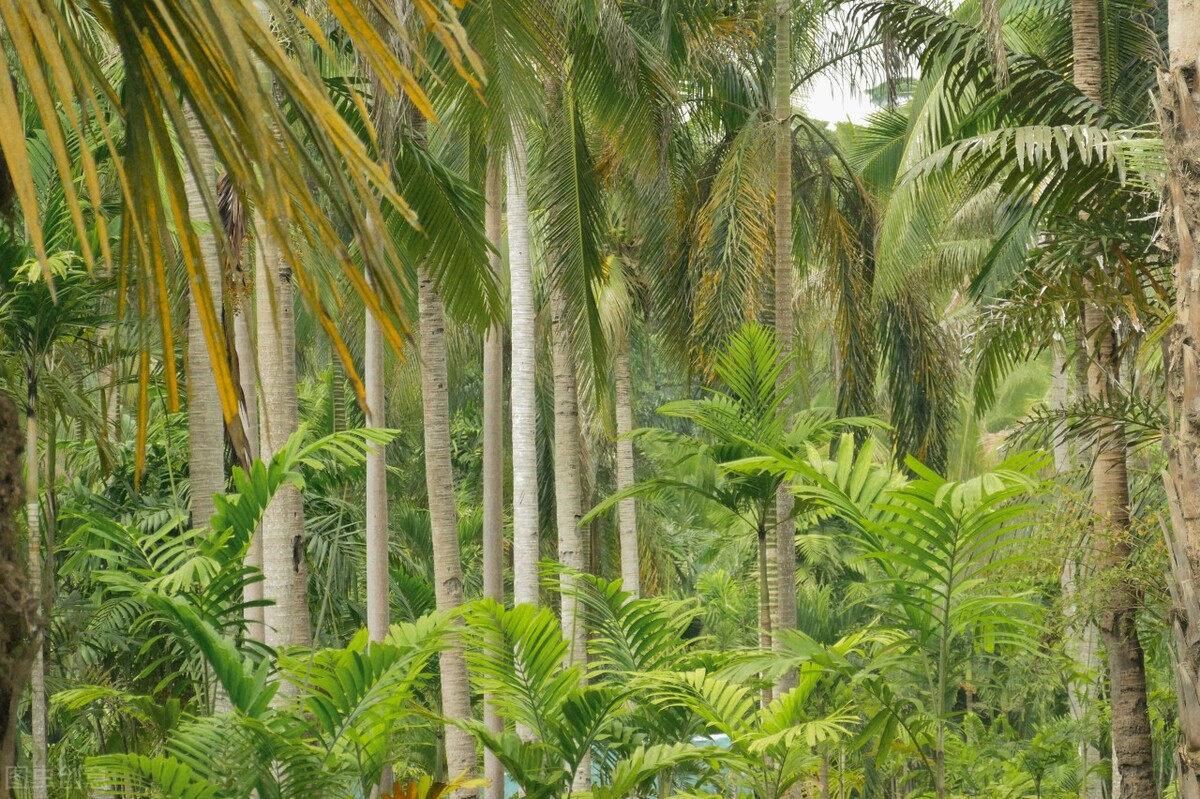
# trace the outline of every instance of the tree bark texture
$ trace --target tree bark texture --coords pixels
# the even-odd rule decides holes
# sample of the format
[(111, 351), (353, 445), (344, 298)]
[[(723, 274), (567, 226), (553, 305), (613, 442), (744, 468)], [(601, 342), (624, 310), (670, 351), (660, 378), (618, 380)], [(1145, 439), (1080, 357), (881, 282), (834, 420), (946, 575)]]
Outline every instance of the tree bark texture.
[[(273, 457), (298, 428), (298, 408), (295, 341), (294, 294), (291, 266), (285, 261), (277, 244), (266, 234), (260, 233), (256, 250), (256, 307), (261, 407), (260, 418), (260, 452), (264, 461)], [(261, 525), (263, 553), (263, 596), (274, 603), (264, 608), (265, 640), (272, 647), (310, 645), (311, 627), (308, 609), (303, 498), (295, 486), (286, 483), (277, 492), (264, 512)]]
[(215, 510), (213, 495), (224, 492), (226, 487), (225, 460), (225, 430), (223, 413), (210, 351), (205, 336), (195, 291), (208, 291), (218, 315), (222, 307), (223, 277), (216, 232), (222, 229), (220, 220), (209, 220), (200, 183), (205, 180), (210, 191), (215, 191), (215, 170), (212, 144), (192, 113), (187, 111), (189, 132), (198, 156), (197, 170), (185, 169), (184, 175), (188, 212), (194, 225), (204, 225), (205, 229), (198, 232), (199, 251), (205, 272), (206, 286), (190, 285), (187, 343), (189, 456), (192, 525), (198, 527), (207, 526)]
[[(1099, 567), (1115, 574), (1114, 585), (1105, 598), (1099, 620), (1100, 635), (1108, 656), (1110, 691), (1111, 735), (1122, 787), (1118, 799), (1154, 799), (1158, 794), (1153, 772), (1153, 748), (1148, 712), (1144, 655), (1135, 624), (1139, 595), (1124, 573), (1130, 556), (1129, 531), (1129, 494), (1124, 431), (1119, 426), (1110, 424), (1097, 431), (1092, 469), (1093, 507), (1097, 521), (1094, 539), (1102, 555)], [(1104, 291), (1093, 286), (1094, 296), (1085, 301), (1084, 325), (1089, 354), (1088, 387), (1090, 399), (1102, 402), (1119, 396), (1120, 364), (1116, 335), (1107, 309), (1099, 303)], [(1072, 0), (1073, 79), (1079, 91), (1096, 103), (1103, 102), (1100, 24), (1100, 8), (1097, 0)]]
[[(435, 602), (439, 612), (451, 612), (463, 604), (463, 589), (452, 466), (444, 307), (431, 277), (422, 269), (418, 278), (421, 370), (423, 407), (426, 483), (433, 544)], [(471, 695), (466, 663), (461, 642), (453, 637), (450, 644), (439, 656), (442, 711), (449, 720), (471, 718)], [(469, 732), (447, 723), (445, 730), (446, 767), (449, 778), (473, 777), (476, 772), (475, 743)]]
[[(632, 394), (633, 394), (629, 354), (631, 330), (626, 330), (624, 335), (615, 343), (614, 350), (615, 413), (618, 438), (616, 442), (616, 486), (619, 491), (629, 488), (635, 481), (635, 459), (633, 442), (627, 438), (633, 427)], [(636, 500), (631, 497), (618, 502), (618, 521), (622, 584), (624, 589), (635, 597), (641, 595), (640, 563)]]
[(513, 123), (513, 135), (507, 163), (507, 216), (510, 282), (512, 356), (511, 371), (511, 405), (513, 481), (513, 600), (515, 604), (538, 604), (538, 582), (539, 538), (536, 370), (536, 319), (529, 242), (525, 137), (519, 123)]
[[(6, 780), (16, 762), (18, 712), (40, 638), (38, 611), (38, 588), (18, 532), (17, 512), (24, 499), (22, 472), (26, 447), (21, 415), (15, 403), (6, 396), (0, 396), (0, 447), (6, 456), (0, 459), (0, 584), (6, 588), (0, 594), (0, 776)], [(10, 786), (0, 784), (6, 791)]]
[[(495, 322), (487, 331), (484, 342), (483, 411), (483, 594), (502, 605), (504, 601), (504, 487), (505, 483), (504, 438), (504, 324)], [(485, 229), (488, 240), (494, 248), (489, 260), (493, 271), (499, 278), (503, 267), (499, 253), (503, 230), (503, 174), (496, 153), (490, 152), (485, 187)], [(490, 750), (484, 750), (484, 773), (488, 782), (484, 792), (485, 799), (504, 799), (504, 767)], [(503, 720), (493, 704), (491, 696), (484, 694), (484, 724), (495, 734), (503, 731)]]
[[(775, 184), (774, 226), (775, 244), (775, 322), (777, 342), (783, 366), (779, 379), (781, 388), (791, 393), (790, 384), (793, 371), (793, 290), (791, 117), (791, 9), (789, 0), (776, 0), (776, 56), (774, 80), (775, 136), (774, 180)], [(776, 498), (776, 606), (778, 630), (790, 630), (796, 627), (795, 525), (793, 515), (793, 498), (788, 485), (782, 484)], [(794, 670), (781, 675), (777, 688), (781, 694), (795, 687), (797, 676)], [(781, 405), (783, 413), (790, 414), (793, 404), (790, 398)], [(773, 640), (779, 645), (777, 634)]]
[(1168, 467), (1164, 476), (1170, 508), (1170, 525), (1164, 528), (1170, 559), (1170, 587), (1174, 606), (1171, 617), (1175, 638), (1174, 654), (1182, 742), (1176, 755), (1180, 774), (1180, 799), (1200, 799), (1200, 606), (1196, 578), (1200, 571), (1200, 254), (1196, 243), (1200, 236), (1200, 14), (1198, 0), (1171, 0), (1168, 7), (1170, 55), (1169, 70), (1159, 73), (1160, 122), (1167, 165), (1162, 228), (1175, 258), (1176, 319), (1164, 339), (1167, 420), (1164, 441)]

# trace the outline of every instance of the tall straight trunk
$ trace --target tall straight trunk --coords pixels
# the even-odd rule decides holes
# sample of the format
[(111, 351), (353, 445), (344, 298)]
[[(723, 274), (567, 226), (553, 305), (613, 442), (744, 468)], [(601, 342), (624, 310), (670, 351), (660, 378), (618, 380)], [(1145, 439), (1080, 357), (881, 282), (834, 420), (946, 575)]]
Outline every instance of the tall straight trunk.
[[(451, 454), (450, 419), (443, 304), (430, 276), (422, 269), (418, 279), (422, 394), (427, 495), (432, 534), (436, 607), (441, 612), (452, 612), (463, 603), (463, 591)], [(439, 654), (443, 714), (450, 720), (471, 718), (470, 688), (464, 654), (460, 641), (452, 639), (451, 644)], [(449, 778), (472, 777), (476, 770), (474, 741), (471, 734), (449, 723), (445, 728), (446, 767)]]
[[(381, 641), (387, 636), (390, 620), (390, 600), (388, 558), (388, 517), (386, 468), (386, 447), (380, 446), (369, 449), (366, 458), (366, 527), (365, 534), (366, 556), (366, 594), (368, 630), (371, 641)], [(384, 345), (382, 329), (369, 309), (366, 313), (364, 336), (365, 342), (365, 387), (367, 406), (366, 423), (369, 428), (384, 428), (386, 424), (386, 408), (384, 362)]]
[[(257, 355), (255, 351), (248, 304), (251, 297), (242, 296), (234, 310), (234, 347), (238, 361), (241, 403), (238, 413), (243, 422), (251, 458), (258, 458), (260, 453), (260, 439), (257, 396)], [(248, 608), (246, 612), (247, 632), (252, 639), (258, 641), (265, 640), (265, 624), (264, 609), (260, 606)], [(245, 559), (246, 565), (262, 570), (263, 565), (263, 548), (261, 526), (254, 531)], [(258, 603), (264, 598), (263, 582), (256, 581), (246, 586), (244, 593), (244, 601)]]
[[(1144, 654), (1136, 630), (1136, 614), (1140, 595), (1124, 573), (1131, 556), (1129, 536), (1129, 492), (1126, 465), (1126, 449), (1123, 431), (1114, 425), (1098, 431), (1092, 469), (1093, 507), (1098, 525), (1098, 544), (1105, 553), (1101, 566), (1118, 572), (1120, 579), (1107, 591), (1099, 619), (1100, 636), (1108, 656), (1113, 747), (1121, 780), (1120, 799), (1152, 799), (1158, 795), (1154, 774), (1153, 746), (1148, 711)], [(1114, 333), (1103, 309), (1090, 305), (1086, 312), (1090, 341), (1095, 342), (1089, 373), (1089, 393), (1095, 401), (1112, 397), (1110, 384), (1119, 369)], [(1092, 331), (1103, 333), (1097, 342)]]
[[(1077, 597), (1080, 572), (1083, 565), (1073, 552), (1069, 551), (1065, 558), (1060, 580), (1065, 626), (1064, 649), (1080, 674), (1091, 675), (1099, 666), (1097, 630), (1093, 623), (1078, 616)], [(1080, 796), (1084, 799), (1103, 799), (1103, 786), (1100, 777), (1093, 767), (1100, 761), (1099, 751), (1090, 739), (1081, 739), (1078, 746), (1080, 765)], [(1095, 682), (1090, 677), (1084, 681), (1071, 681), (1068, 686), (1068, 702), (1072, 719), (1083, 728), (1096, 700)], [(1051, 406), (1060, 411), (1068, 406), (1070, 378), (1062, 346), (1056, 344), (1053, 349), (1052, 384)], [(1061, 427), (1055, 432), (1054, 455), (1055, 472), (1063, 476), (1072, 469), (1070, 447), (1065, 432)]]
[(33, 642), (34, 652), (31, 678), (32, 790), (33, 799), (44, 799), (48, 796), (47, 777), (47, 714), (44, 655), (46, 638), (42, 633), (48, 620), (44, 605), (45, 589), (43, 582), (45, 567), (43, 562), (39, 494), (40, 460), (38, 454), (37, 377), (36, 365), (30, 364), (27, 368), (27, 393), (25, 411), (25, 489), (30, 585), (35, 601), (34, 611), (38, 626)]
[[(1139, 596), (1134, 586), (1123, 576), (1106, 595), (1099, 619), (1100, 635), (1108, 656), (1110, 691), (1111, 735), (1121, 781), (1120, 799), (1151, 799), (1158, 794), (1153, 771), (1153, 749), (1147, 699), (1144, 654), (1135, 625)], [(1106, 554), (1100, 566), (1120, 572), (1126, 568), (1131, 554), (1128, 539), (1129, 521), (1129, 494), (1124, 433), (1119, 425), (1107, 425), (1097, 432), (1092, 469), (1093, 506), (1098, 522), (1097, 544)], [(1106, 308), (1090, 300), (1085, 302), (1084, 327), (1089, 348), (1088, 387), (1090, 399), (1103, 402), (1115, 398), (1121, 371), (1116, 336)], [(1073, 79), (1080, 92), (1095, 102), (1102, 102), (1102, 63), (1100, 57), (1100, 9), (1097, 0), (1072, 0)]]
[[(256, 252), (256, 312), (261, 405), (260, 420), (260, 453), (264, 460), (274, 456), (298, 428), (298, 406), (295, 349), (294, 295), (291, 266), (284, 260), (277, 244), (266, 231), (259, 231)], [(269, 646), (305, 646), (311, 644), (311, 629), (307, 598), (303, 499), (295, 485), (285, 484), (277, 492), (264, 512), (261, 525), (263, 556), (263, 596), (274, 603), (264, 608), (265, 640)]]
[[(579, 572), (585, 570), (582, 535), (579, 525), (581, 516), (581, 461), (578, 395), (573, 359), (571, 324), (567, 309), (567, 301), (561, 288), (555, 287), (551, 293), (552, 358), (554, 390), (554, 479), (559, 562), (567, 570)], [(581, 622), (577, 617), (577, 601), (571, 594), (575, 580), (571, 574), (561, 576), (561, 620), (564, 638), (571, 643), (567, 662), (583, 663), (586, 657), (586, 639)]]
[(1175, 259), (1176, 319), (1164, 340), (1167, 398), (1167, 422), (1164, 441), (1169, 463), (1165, 477), (1172, 524), (1164, 530), (1171, 559), (1172, 620), (1176, 641), (1174, 651), (1182, 743), (1177, 754), (1180, 799), (1200, 798), (1200, 604), (1195, 581), (1200, 572), (1200, 254), (1196, 243), (1200, 236), (1200, 14), (1198, 0), (1170, 0), (1168, 5), (1169, 27), (1169, 69), (1159, 74), (1161, 132), (1168, 166), (1163, 217), (1166, 237), (1173, 247)]
[(26, 448), (22, 416), (16, 404), (6, 396), (0, 396), (0, 449), (5, 455), (0, 460), (0, 575), (4, 581), (5, 590), (0, 593), (0, 774), (10, 774), (15, 764), (19, 710), (37, 648), (39, 620), (29, 612), (37, 595), (34, 570), (21, 543), (17, 523), (17, 512), (24, 495), (22, 473)]
[[(192, 525), (198, 527), (207, 525), (215, 510), (213, 495), (224, 491), (226, 486), (225, 461), (225, 429), (220, 397), (198, 307), (196, 287), (192, 285), (189, 295), (187, 347), (188, 388), (189, 472)], [(220, 220), (209, 220), (200, 182), (204, 180), (210, 191), (215, 191), (215, 162), (212, 144), (189, 109), (187, 115), (189, 132), (197, 152), (197, 170), (185, 169), (184, 178), (189, 215), (195, 224), (204, 224), (207, 228), (198, 233), (200, 257), (204, 266), (207, 290), (219, 315), (222, 307), (223, 287), (222, 270), (216, 233), (221, 229)]]
[[(495, 322), (489, 327), (484, 340), (483, 408), (483, 595), (503, 605), (504, 598), (504, 324)], [(485, 184), (485, 228), (487, 237), (494, 249), (490, 257), (491, 268), (498, 278), (502, 267), (499, 249), (501, 244), (503, 220), (503, 177), (500, 162), (495, 151), (490, 151)], [(490, 750), (484, 750), (484, 773), (487, 783), (484, 793), (485, 799), (504, 799), (504, 766)], [(497, 711), (490, 694), (484, 694), (484, 724), (493, 733), (503, 733), (503, 719)]]
[[(613, 352), (615, 392), (615, 413), (618, 438), (616, 445), (616, 486), (619, 491), (631, 487), (635, 481), (635, 467), (633, 443), (627, 438), (633, 427), (632, 398), (632, 385), (629, 352), (631, 331), (627, 330), (615, 343)], [(641, 594), (640, 575), (640, 563), (636, 500), (631, 497), (618, 502), (618, 519), (622, 584), (624, 589), (636, 597)]]
[[(775, 191), (774, 220), (775, 250), (775, 318), (776, 336), (783, 368), (778, 379), (781, 388), (788, 391), (793, 369), (793, 289), (791, 116), (791, 20), (789, 0), (776, 0), (776, 55), (774, 80), (775, 140), (774, 187)], [(793, 515), (793, 497), (787, 484), (780, 486), (776, 499), (776, 586), (777, 630), (795, 629), (797, 616), (796, 604), (795, 525)], [(781, 675), (777, 688), (780, 694), (796, 687), (797, 676), (794, 670)], [(790, 413), (793, 404), (790, 398), (782, 404), (783, 413)], [(779, 646), (779, 635), (773, 641)]]
[(511, 369), (511, 404), (513, 480), (513, 596), (514, 604), (538, 604), (539, 521), (537, 476), (538, 470), (536, 388), (536, 342), (534, 297), (529, 242), (525, 134), (520, 122), (514, 122), (512, 141), (507, 160), (507, 216), (510, 282), (512, 360)]
[[(772, 646), (772, 610), (769, 548), (769, 526), (765, 515), (759, 522), (757, 533), (758, 583), (759, 639), (760, 650), (769, 650)], [(773, 692), (771, 687), (763, 687), (761, 696), (762, 704), (765, 708), (772, 701)]]
[[(551, 292), (551, 323), (554, 394), (554, 477), (559, 564), (572, 572), (583, 572), (586, 568), (583, 538), (579, 523), (582, 516), (581, 491), (581, 472), (582, 460), (577, 381), (574, 365), (571, 325), (566, 298), (562, 289), (556, 286)], [(569, 645), (567, 663), (582, 664), (586, 662), (586, 631), (573, 590), (577, 580), (573, 573), (564, 573), (560, 578), (561, 620), (563, 635)], [(591, 790), (590, 758), (585, 755), (574, 776), (572, 790), (578, 792)]]

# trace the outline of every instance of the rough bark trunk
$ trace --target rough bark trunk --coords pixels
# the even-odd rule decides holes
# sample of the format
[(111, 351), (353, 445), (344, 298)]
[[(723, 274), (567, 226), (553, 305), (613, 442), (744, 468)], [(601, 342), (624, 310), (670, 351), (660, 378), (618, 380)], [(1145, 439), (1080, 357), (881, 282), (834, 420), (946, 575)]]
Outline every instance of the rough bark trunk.
[[(633, 428), (632, 397), (632, 384), (629, 353), (631, 331), (626, 330), (624, 335), (614, 345), (615, 414), (618, 437), (616, 444), (616, 486), (619, 491), (629, 488), (635, 481), (635, 467), (633, 443), (627, 437)], [(618, 502), (618, 519), (622, 584), (624, 589), (636, 597), (641, 595), (640, 565), (636, 499), (628, 498)]]
[(45, 571), (43, 562), (39, 496), (40, 459), (38, 455), (37, 376), (32, 365), (27, 371), (27, 395), (25, 413), (25, 488), (30, 588), (35, 601), (34, 612), (39, 621), (33, 644), (34, 648), (31, 681), (31, 786), (33, 799), (46, 799), (48, 794), (47, 777), (47, 715), (44, 654), (46, 639), (42, 632), (48, 620), (44, 605), (45, 588), (42, 581)]
[(515, 604), (538, 604), (539, 521), (537, 476), (536, 343), (534, 296), (529, 247), (526, 162), (524, 132), (518, 123), (513, 123), (513, 142), (508, 155), (507, 174), (507, 214), (510, 284), (512, 356), (511, 373), (511, 408), (513, 463), (513, 591)]
[[(577, 380), (574, 368), (571, 325), (566, 298), (561, 288), (554, 287), (551, 298), (551, 325), (554, 396), (554, 469), (556, 514), (559, 564), (571, 572), (583, 572), (586, 568), (582, 535), (579, 524), (581, 517), (581, 451)], [(573, 573), (565, 573), (560, 576), (561, 622), (564, 639), (569, 643), (567, 664), (586, 664), (586, 632), (573, 591), (576, 579)], [(591, 790), (590, 758), (585, 757), (574, 775), (572, 790), (576, 792)]]
[[(187, 348), (188, 383), (189, 471), (192, 523), (196, 527), (206, 526), (215, 510), (213, 495), (224, 491), (226, 486), (225, 463), (225, 432), (223, 412), (210, 353), (205, 337), (193, 284), (189, 293)], [(200, 181), (205, 181), (211, 191), (215, 191), (215, 161), (211, 142), (189, 109), (187, 116), (189, 132), (197, 152), (198, 160), (197, 170), (184, 169), (185, 188), (189, 214), (194, 223), (206, 225), (206, 229), (198, 233), (200, 256), (204, 267), (207, 289), (219, 314), (222, 306), (223, 286), (222, 270), (216, 235), (221, 228), (220, 220), (208, 219)]]
[[(296, 378), (294, 302), (291, 267), (284, 260), (277, 244), (264, 232), (260, 231), (256, 249), (256, 308), (261, 406), (260, 419), (260, 450), (262, 459), (271, 459), (298, 427), (298, 403)], [(264, 608), (265, 640), (269, 646), (305, 646), (311, 644), (311, 630), (307, 598), (307, 570), (305, 556), (303, 499), (295, 486), (287, 484), (280, 488), (264, 512), (261, 526), (263, 550), (263, 596), (274, 603)]]
[[(483, 502), (483, 595), (503, 605), (504, 594), (504, 325), (497, 322), (489, 327), (484, 340)], [(501, 245), (503, 218), (503, 177), (497, 153), (490, 152), (485, 187), (486, 210), (485, 227), (488, 240), (495, 249), (490, 258), (491, 269), (499, 278), (502, 267), (499, 251)], [(504, 799), (504, 766), (489, 749), (484, 751), (484, 773), (488, 782), (484, 792), (485, 799)], [(493, 733), (503, 732), (503, 720), (494, 705), (490, 694), (484, 694), (484, 724)]]
[[(776, 0), (776, 55), (774, 80), (775, 134), (775, 194), (774, 217), (775, 253), (774, 275), (775, 283), (775, 322), (777, 342), (783, 367), (779, 377), (780, 387), (790, 393), (793, 352), (793, 289), (791, 116), (791, 20), (789, 0)], [(795, 525), (793, 515), (793, 496), (785, 483), (780, 487), (776, 499), (776, 594), (777, 630), (788, 630), (796, 627)], [(782, 693), (796, 687), (796, 671), (788, 671), (778, 679), (777, 692)], [(784, 401), (781, 412), (790, 414), (792, 401)], [(776, 634), (775, 645), (780, 643)]]
[[(390, 601), (388, 559), (388, 517), (386, 468), (386, 447), (371, 447), (366, 456), (366, 583), (368, 630), (371, 641), (381, 641), (387, 636), (390, 620)], [(364, 334), (365, 343), (365, 387), (367, 406), (366, 423), (368, 427), (381, 428), (386, 427), (386, 409), (383, 336), (381, 327), (370, 311), (366, 311)]]
[[(1128, 562), (1129, 491), (1126, 470), (1126, 449), (1123, 431), (1116, 425), (1108, 425), (1097, 433), (1092, 470), (1093, 507), (1097, 517), (1097, 545), (1107, 553), (1099, 567), (1113, 570), (1119, 575), (1115, 586), (1107, 595), (1099, 618), (1100, 635), (1108, 656), (1110, 687), (1111, 732), (1121, 785), (1120, 799), (1151, 799), (1158, 795), (1153, 772), (1153, 753), (1146, 692), (1144, 656), (1135, 625), (1138, 596), (1135, 587), (1121, 574)], [(1104, 401), (1114, 396), (1121, 370), (1115, 333), (1106, 309), (1089, 299), (1085, 302), (1084, 327), (1089, 349), (1088, 390), (1092, 400)], [(1102, 102), (1102, 70), (1100, 39), (1100, 9), (1097, 0), (1072, 0), (1073, 79), (1080, 92), (1095, 102)]]
[[(559, 563), (566, 569), (577, 572), (584, 571), (583, 545), (579, 522), (581, 517), (580, 452), (577, 384), (573, 361), (572, 338), (566, 300), (562, 290), (556, 287), (552, 290), (551, 305), (552, 350), (554, 394), (554, 465), (556, 512)], [(561, 620), (564, 638), (572, 644), (568, 654), (568, 663), (583, 663), (586, 658), (586, 640), (577, 613), (577, 601), (571, 593), (575, 580), (572, 574), (563, 574), (560, 580), (561, 594)]]
[(5, 454), (0, 460), (0, 584), (6, 588), (0, 595), (0, 775), (10, 775), (16, 759), (18, 711), (37, 648), (39, 620), (36, 615), (37, 595), (33, 573), (18, 534), (16, 515), (24, 497), (22, 471), (26, 446), (21, 416), (15, 403), (6, 396), (0, 396), (0, 450)]
[[(443, 304), (430, 276), (422, 269), (418, 279), (419, 299), (420, 345), (427, 495), (433, 541), (435, 597), (437, 610), (449, 613), (462, 605), (463, 591), (451, 454), (450, 419)], [(471, 717), (470, 687), (464, 654), (460, 641), (452, 639), (450, 645), (439, 656), (443, 714), (450, 719), (466, 719)], [(472, 777), (476, 770), (474, 740), (468, 732), (449, 724), (445, 728), (446, 767), (449, 778)], [(464, 796), (474, 794), (469, 792), (455, 792)]]
[[(252, 297), (242, 296), (234, 310), (234, 346), (238, 360), (240, 388), (242, 403), (239, 409), (252, 459), (260, 457), (260, 439), (257, 394), (257, 360), (248, 305)], [(247, 633), (254, 641), (265, 641), (265, 624), (264, 609), (259, 606), (246, 609)], [(254, 531), (245, 559), (246, 565), (261, 570), (263, 566), (263, 548), (261, 526)], [(244, 599), (247, 603), (260, 602), (265, 595), (262, 580), (248, 584), (244, 592)]]
[[(1100, 635), (1108, 657), (1110, 685), (1110, 706), (1114, 751), (1121, 780), (1120, 799), (1152, 799), (1158, 795), (1154, 777), (1152, 738), (1148, 712), (1144, 655), (1135, 626), (1139, 597), (1137, 590), (1124, 572), (1131, 556), (1129, 534), (1129, 496), (1124, 433), (1118, 426), (1110, 425), (1098, 432), (1092, 468), (1093, 507), (1097, 520), (1097, 542), (1104, 553), (1100, 567), (1114, 571), (1116, 579), (1106, 594), (1099, 618)], [(1090, 304), (1086, 311), (1086, 324), (1092, 349), (1089, 371), (1089, 393), (1095, 401), (1111, 397), (1112, 385), (1119, 371), (1115, 336), (1104, 310)]]
[[(1086, 619), (1079, 619), (1076, 601), (1079, 574), (1083, 564), (1073, 551), (1067, 551), (1060, 580), (1065, 626), (1064, 650), (1084, 679), (1080, 681), (1072, 681), (1068, 686), (1068, 700), (1071, 717), (1082, 728), (1092, 710), (1097, 695), (1095, 681), (1090, 676), (1099, 669), (1098, 634), (1095, 625)], [(1102, 799), (1104, 789), (1100, 776), (1093, 767), (1100, 761), (1100, 753), (1091, 740), (1083, 739), (1079, 745), (1081, 799)], [(1053, 349), (1052, 384), (1051, 406), (1059, 411), (1068, 406), (1071, 375), (1068, 371), (1063, 348), (1056, 344)], [(1063, 476), (1072, 469), (1070, 447), (1064, 430), (1060, 428), (1055, 434), (1054, 447), (1055, 472)]]
[(1180, 775), (1179, 796), (1183, 799), (1200, 798), (1200, 603), (1195, 580), (1200, 571), (1200, 252), (1195, 244), (1200, 237), (1200, 4), (1197, 0), (1169, 0), (1169, 70), (1159, 74), (1160, 123), (1168, 168), (1165, 188), (1164, 231), (1175, 256), (1176, 319), (1164, 340), (1167, 422), (1164, 438), (1168, 467), (1165, 478), (1172, 522), (1164, 529), (1170, 557), (1170, 585), (1174, 607), (1171, 615), (1175, 639), (1174, 655), (1182, 742), (1176, 755)]

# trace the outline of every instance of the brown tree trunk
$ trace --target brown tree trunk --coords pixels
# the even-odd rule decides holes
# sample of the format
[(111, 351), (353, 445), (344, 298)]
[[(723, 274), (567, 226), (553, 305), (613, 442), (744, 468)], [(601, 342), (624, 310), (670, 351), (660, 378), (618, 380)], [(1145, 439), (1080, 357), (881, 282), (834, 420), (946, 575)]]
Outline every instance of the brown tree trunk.
[(1171, 566), (1170, 583), (1174, 606), (1171, 616), (1176, 640), (1174, 651), (1182, 743), (1177, 754), (1180, 799), (1200, 798), (1200, 602), (1195, 581), (1200, 572), (1200, 254), (1196, 243), (1200, 236), (1200, 3), (1195, 0), (1169, 0), (1169, 70), (1159, 74), (1161, 129), (1168, 168), (1163, 216), (1165, 236), (1173, 247), (1175, 259), (1176, 319), (1164, 340), (1167, 399), (1167, 423), (1164, 440), (1169, 465), (1165, 478), (1172, 522), (1165, 530)]
[[(1104, 556), (1099, 566), (1114, 571), (1118, 578), (1106, 598), (1099, 617), (1100, 636), (1108, 656), (1110, 688), (1111, 734), (1121, 782), (1120, 799), (1152, 799), (1158, 795), (1153, 772), (1153, 747), (1148, 712), (1144, 655), (1135, 625), (1139, 595), (1124, 573), (1130, 557), (1129, 530), (1129, 498), (1124, 431), (1117, 425), (1107, 425), (1097, 432), (1092, 470), (1093, 504), (1098, 524), (1095, 539)], [(1120, 379), (1120, 364), (1116, 336), (1107, 309), (1097, 302), (1104, 293), (1101, 286), (1085, 303), (1084, 326), (1089, 349), (1088, 388), (1090, 398), (1101, 402), (1116, 398)], [(1100, 9), (1097, 0), (1072, 0), (1073, 81), (1082, 93), (1095, 102), (1102, 102), (1102, 63), (1100, 57)]]
[(36, 617), (40, 620), (33, 643), (34, 649), (32, 669), (31, 712), (31, 791), (33, 799), (46, 799), (48, 794), (47, 777), (47, 714), (44, 655), (46, 636), (41, 633), (48, 621), (44, 600), (46, 592), (43, 583), (45, 569), (43, 561), (39, 495), (40, 460), (38, 456), (37, 383), (36, 367), (31, 365), (27, 370), (27, 380), (25, 464), (25, 488), (30, 586), (36, 603), (34, 609)]
[[(427, 495), (433, 543), (435, 599), (438, 612), (450, 613), (462, 605), (463, 589), (452, 466), (444, 307), (431, 278), (423, 268), (419, 276), (420, 345)], [(439, 654), (443, 714), (450, 719), (471, 718), (470, 688), (466, 663), (461, 643), (453, 638), (450, 645)], [(473, 777), (476, 771), (474, 738), (467, 732), (448, 723), (445, 728), (446, 767), (448, 778)]]
[[(1152, 735), (1148, 714), (1144, 655), (1135, 625), (1140, 595), (1125, 573), (1131, 556), (1129, 537), (1129, 493), (1126, 466), (1126, 448), (1123, 432), (1117, 425), (1107, 425), (1097, 433), (1092, 470), (1093, 507), (1097, 523), (1095, 539), (1102, 553), (1100, 567), (1117, 575), (1106, 595), (1099, 617), (1100, 636), (1109, 659), (1111, 733), (1121, 787), (1120, 799), (1152, 799), (1158, 795), (1154, 777)], [(1086, 324), (1092, 349), (1089, 370), (1089, 392), (1093, 400), (1109, 400), (1119, 369), (1115, 335), (1103, 309), (1091, 304), (1086, 308)]]
[(25, 449), (21, 415), (15, 403), (6, 396), (0, 396), (0, 450), (5, 454), (0, 460), (0, 584), (6, 588), (0, 594), (0, 781), (0, 788), (7, 794), (10, 787), (6, 782), (16, 761), (18, 711), (39, 641), (34, 582), (18, 532), (16, 514), (24, 499), (22, 472)]
[[(775, 322), (777, 342), (783, 366), (779, 379), (781, 389), (791, 381), (793, 352), (793, 293), (792, 200), (791, 20), (789, 0), (776, 0), (776, 49), (774, 97), (775, 117), (775, 194), (774, 217), (775, 249)], [(775, 548), (776, 552), (776, 606), (778, 630), (790, 630), (796, 627), (795, 525), (793, 515), (793, 498), (789, 486), (785, 484), (779, 488), (776, 500)], [(777, 692), (782, 693), (796, 687), (796, 671), (787, 671), (779, 680)], [(781, 406), (782, 412), (790, 415), (793, 403), (788, 399)], [(775, 645), (780, 645), (776, 634)]]

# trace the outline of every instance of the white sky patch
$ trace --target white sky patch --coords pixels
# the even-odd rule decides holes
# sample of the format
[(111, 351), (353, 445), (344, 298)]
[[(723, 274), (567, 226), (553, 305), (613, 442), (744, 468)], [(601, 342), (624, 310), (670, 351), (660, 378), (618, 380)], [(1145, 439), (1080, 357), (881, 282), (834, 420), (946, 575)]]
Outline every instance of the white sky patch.
[(868, 116), (877, 109), (864, 91), (857, 87), (852, 87), (844, 77), (839, 78), (828, 74), (818, 74), (806, 84), (803, 96), (798, 98), (799, 104), (812, 118), (831, 123), (849, 121), (859, 124), (865, 123)]

